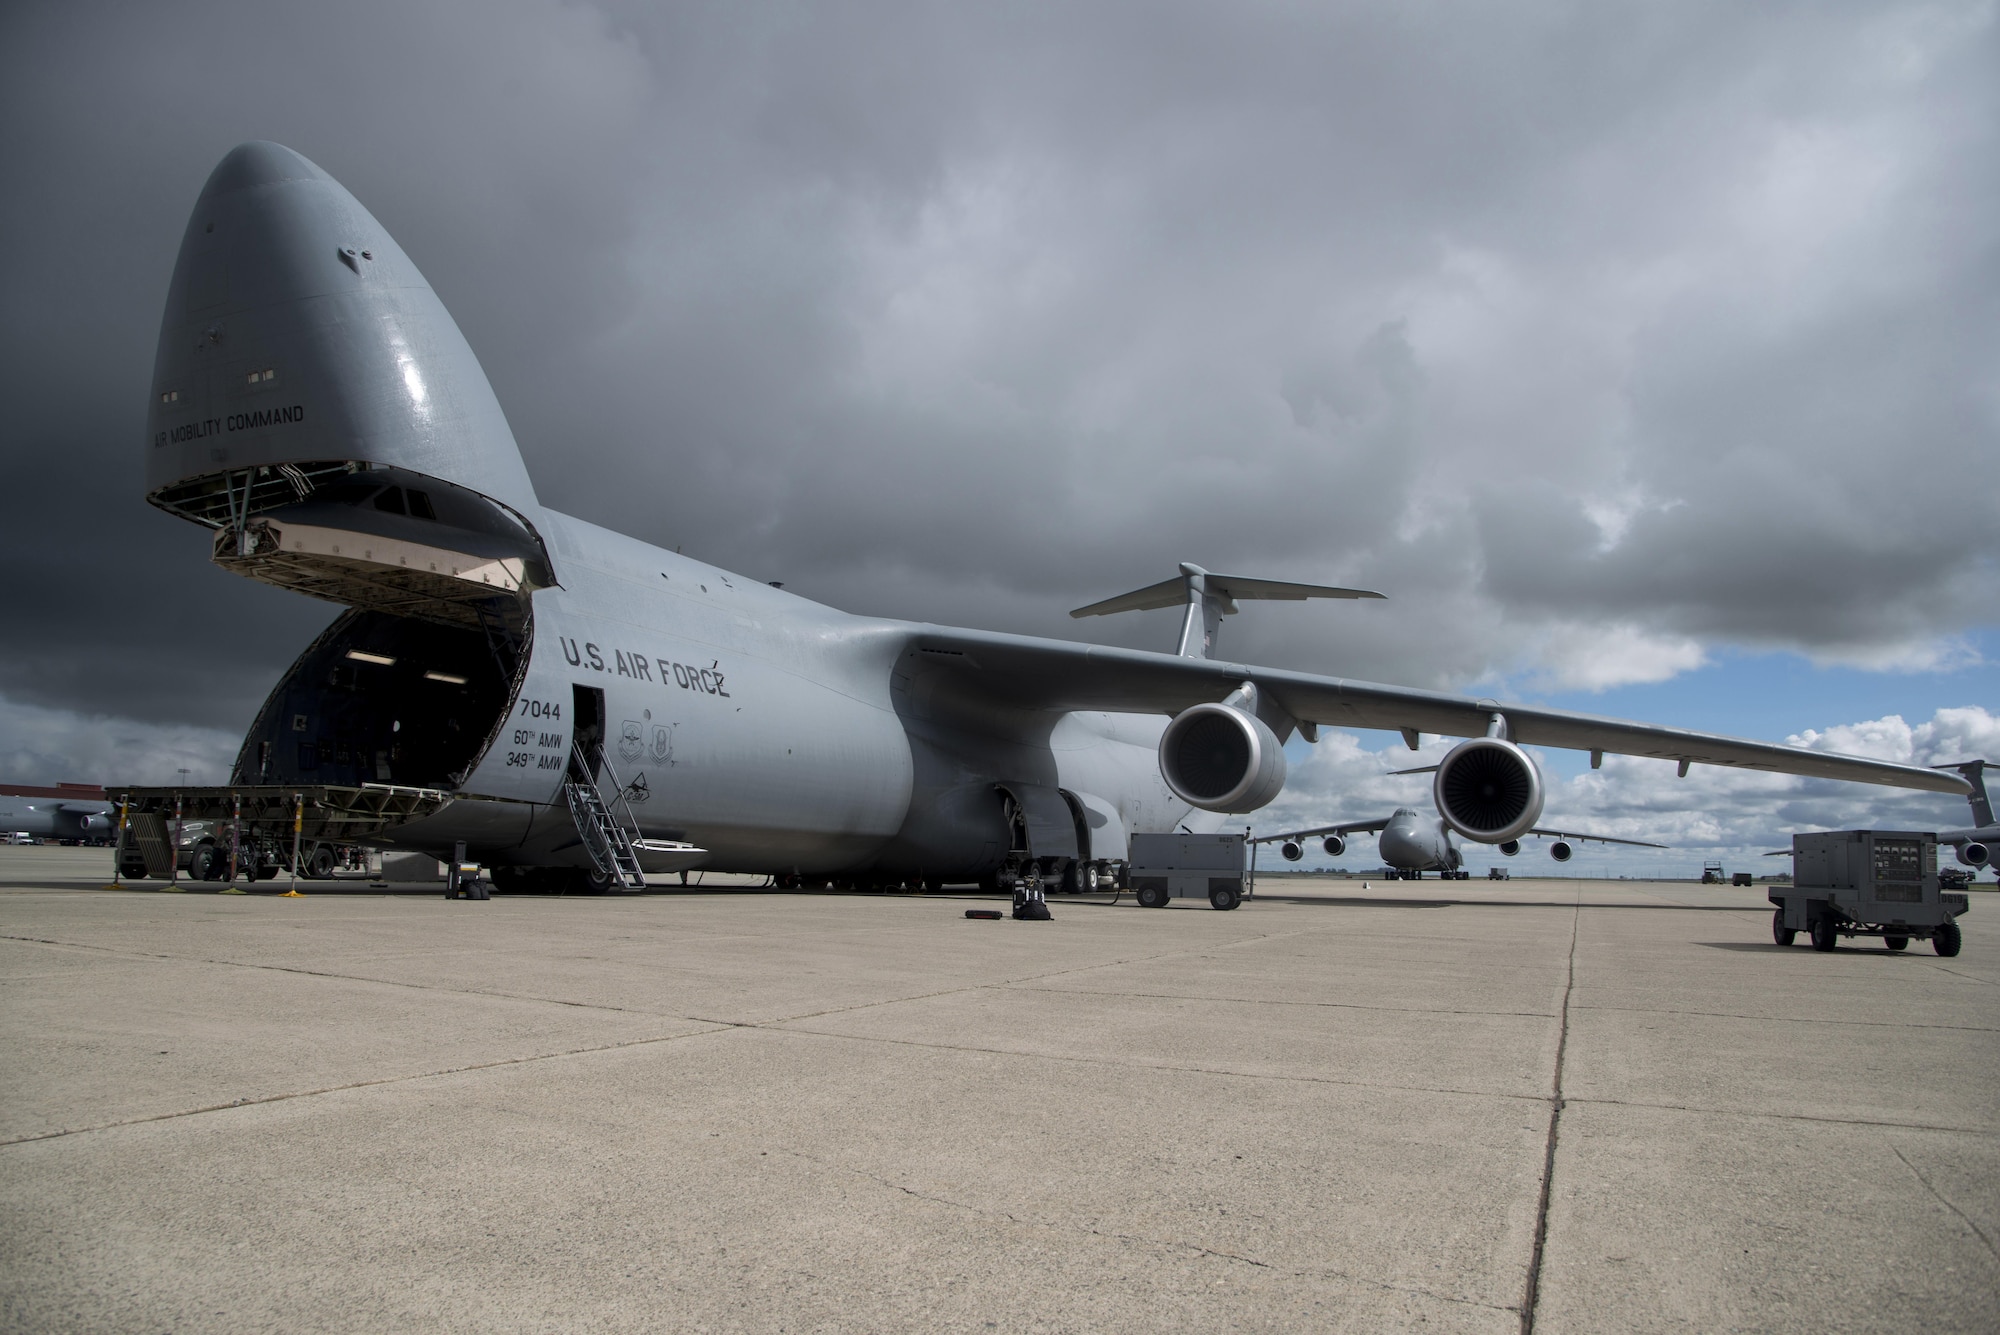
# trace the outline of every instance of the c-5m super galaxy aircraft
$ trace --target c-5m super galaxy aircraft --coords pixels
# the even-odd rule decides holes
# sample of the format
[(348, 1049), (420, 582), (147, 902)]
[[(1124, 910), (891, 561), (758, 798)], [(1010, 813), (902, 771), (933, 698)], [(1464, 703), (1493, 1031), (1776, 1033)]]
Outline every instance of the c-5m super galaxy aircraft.
[[(236, 805), (264, 828), (416, 850), (606, 887), (644, 885), (643, 873), (691, 866), (843, 881), (997, 881), (1020, 869), (1087, 878), (1125, 856), (1130, 831), (1172, 831), (1193, 813), (1246, 813), (1268, 804), (1285, 784), (1284, 739), (1326, 726), (1398, 729), (1467, 737), (1438, 768), (1440, 815), (1465, 838), (1499, 844), (1535, 826), (1542, 785), (1522, 742), (1964, 793), (1963, 778), (1893, 763), (1218, 660), (1211, 656), (1218, 619), (1232, 609), (1229, 578), (1184, 568), (1176, 595), (1202, 630), (1173, 655), (854, 616), (544, 508), (479, 361), (415, 265), (365, 208), (314, 164), (282, 146), (253, 141), (228, 153), (206, 183), (187, 226), (162, 320), (145, 454), (149, 502), (212, 531), (212, 560), (230, 570), (347, 607), (276, 685), (242, 745), (229, 789), (183, 795), (210, 816)], [(134, 814), (156, 820), (176, 809), (165, 790), (131, 790)], [(1236, 597), (1354, 593), (1239, 581)]]
[[(1452, 826), (1440, 816), (1401, 806), (1387, 818), (1331, 825), (1255, 838), (1254, 843), (1279, 843), (1281, 855), (1288, 861), (1298, 861), (1305, 855), (1304, 839), (1321, 836), (1326, 855), (1339, 858), (1346, 850), (1348, 836), (1358, 833), (1378, 832), (1378, 847), (1385, 864), (1398, 879), (1419, 879), (1424, 871), (1437, 871), (1443, 879), (1468, 879), (1461, 852), (1452, 839)], [(1665, 845), (1549, 828), (1532, 828), (1524, 834), (1548, 838), (1551, 858), (1564, 864), (1574, 856), (1574, 842), (1594, 842), (1660, 849)], [(1522, 849), (1518, 837), (1496, 843), (1497, 851), (1512, 858)]]

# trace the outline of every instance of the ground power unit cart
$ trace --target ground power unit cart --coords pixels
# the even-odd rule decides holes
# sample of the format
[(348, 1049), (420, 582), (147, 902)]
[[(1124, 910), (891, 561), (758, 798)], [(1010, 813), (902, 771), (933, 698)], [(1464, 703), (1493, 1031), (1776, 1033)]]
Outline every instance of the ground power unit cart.
[(1935, 834), (1892, 830), (1849, 830), (1795, 835), (1793, 841), (1794, 877), (1791, 886), (1772, 886), (1768, 897), (1774, 905), (1773, 934), (1777, 945), (1789, 946), (1799, 932), (1807, 933), (1815, 951), (1834, 951), (1840, 937), (1879, 936), (1889, 950), (1902, 950), (1914, 939), (1929, 940), (1938, 956), (1957, 956), (1962, 938), (1956, 919), (1970, 908), (1967, 895), (1940, 891)]
[(1242, 833), (1168, 834), (1133, 834), (1130, 839), (1129, 883), (1142, 907), (1163, 908), (1174, 898), (1206, 898), (1215, 910), (1235, 910), (1252, 891), (1246, 867), (1247, 836)]

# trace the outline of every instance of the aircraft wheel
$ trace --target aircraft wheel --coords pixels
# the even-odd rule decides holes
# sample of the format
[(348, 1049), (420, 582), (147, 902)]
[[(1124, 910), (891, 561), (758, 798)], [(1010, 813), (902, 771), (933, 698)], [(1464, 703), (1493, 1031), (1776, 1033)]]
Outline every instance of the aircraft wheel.
[(1831, 914), (1823, 914), (1813, 921), (1810, 931), (1812, 946), (1816, 952), (1831, 952), (1837, 948), (1838, 935), (1835, 921)]
[(1795, 942), (1796, 930), (1785, 927), (1785, 912), (1781, 907), (1773, 911), (1772, 933), (1775, 944), (1782, 947), (1789, 947)]
[(1209, 897), (1212, 908), (1222, 912), (1236, 909), (1240, 903), (1240, 894), (1234, 887), (1222, 887), (1211, 890)]
[(1154, 886), (1148, 886), (1139, 890), (1136, 895), (1139, 904), (1146, 908), (1163, 908), (1167, 906), (1169, 895), (1164, 889)]
[(1960, 952), (1962, 936), (1961, 930), (1955, 922), (1947, 922), (1936, 929), (1932, 939), (1934, 951), (1940, 957), (1956, 957)]
[(1885, 947), (1891, 951), (1902, 951), (1909, 945), (1909, 938), (1905, 936), (1884, 936)]

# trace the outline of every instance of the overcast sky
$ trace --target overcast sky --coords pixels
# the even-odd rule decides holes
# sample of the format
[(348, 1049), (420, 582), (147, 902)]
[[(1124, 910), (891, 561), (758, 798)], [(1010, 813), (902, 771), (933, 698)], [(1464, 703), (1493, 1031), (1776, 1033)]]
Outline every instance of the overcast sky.
[[(1170, 575), (1175, 564), (1379, 588), (1388, 603), (1257, 607), (1224, 627), (1229, 656), (1389, 681), (1644, 708), (1649, 684), (1701, 683), (1732, 731), (1945, 759), (1969, 745), (1998, 760), (1995, 591), (2000, 532), (2000, 28), (1994, 4), (1365, 5), (606, 5), (541, 3), (15, 4), (0, 13), (0, 109), (10, 197), (0, 215), (11, 606), (0, 648), (0, 779), (163, 779), (184, 764), (215, 780), (265, 692), (331, 610), (210, 568), (203, 534), (144, 505), (140, 469), (145, 396), (164, 294), (185, 216), (214, 161), (244, 138), (286, 142), (342, 180), (403, 244), (454, 313), (498, 390), (545, 503), (858, 611), (1165, 647), (1168, 614), (1070, 622), (1067, 608)], [(1948, 812), (1722, 775), (1677, 786), (1616, 767), (1560, 784), (1570, 814), (1758, 843), (1782, 822), (1838, 824), (1883, 809)], [(1285, 801), (1312, 820), (1367, 815), (1387, 753), (1373, 736), (1322, 745)], [(1760, 664), (1805, 665), (1845, 684), (1830, 717), (1748, 711)], [(1689, 815), (1690, 795), (1759, 826)]]

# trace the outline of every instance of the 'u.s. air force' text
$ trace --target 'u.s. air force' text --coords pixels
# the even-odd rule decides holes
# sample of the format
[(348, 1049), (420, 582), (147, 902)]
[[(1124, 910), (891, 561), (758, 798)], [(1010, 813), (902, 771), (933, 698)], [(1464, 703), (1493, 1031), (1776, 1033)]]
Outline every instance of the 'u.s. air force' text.
[(663, 658), (650, 658), (644, 654), (613, 649), (611, 662), (607, 662), (602, 649), (594, 643), (584, 642), (581, 646), (571, 637), (559, 637), (566, 660), (571, 665), (651, 682), (656, 667), (660, 685), (671, 684), (725, 698), (733, 698), (725, 688), (725, 676), (719, 667), (719, 660), (706, 667), (684, 664)]

